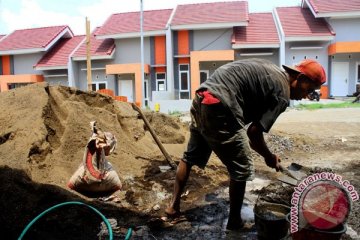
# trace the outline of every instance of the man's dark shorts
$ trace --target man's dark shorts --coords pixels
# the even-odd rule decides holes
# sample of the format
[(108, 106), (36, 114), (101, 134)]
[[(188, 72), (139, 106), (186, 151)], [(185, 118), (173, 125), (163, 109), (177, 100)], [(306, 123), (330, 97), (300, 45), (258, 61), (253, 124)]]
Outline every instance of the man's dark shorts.
[(187, 149), (184, 153), (183, 161), (184, 161), (191, 165), (198, 165), (201, 169), (205, 167), (209, 159), (211, 152), (214, 151), (215, 153), (227, 168), (231, 179), (237, 181), (243, 181), (252, 180), (254, 176), (254, 171), (253, 162), (250, 156), (250, 149), (246, 131), (236, 120), (232, 113), (224, 107), (221, 102), (213, 104), (202, 104), (203, 97), (197, 94), (193, 101), (190, 113), (191, 113), (190, 138)]

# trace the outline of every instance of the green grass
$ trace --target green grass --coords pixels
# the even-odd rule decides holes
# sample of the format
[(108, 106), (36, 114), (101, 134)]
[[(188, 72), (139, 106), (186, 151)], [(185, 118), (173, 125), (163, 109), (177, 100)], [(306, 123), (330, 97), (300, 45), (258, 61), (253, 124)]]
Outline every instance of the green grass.
[(169, 115), (177, 117), (179, 117), (183, 114), (181, 112), (177, 110), (171, 111), (169, 109), (168, 114)]
[[(360, 103), (353, 103), (350, 101), (344, 101), (346, 102), (336, 103), (330, 103), (324, 104), (320, 103), (304, 104), (300, 104), (294, 107), (297, 109), (301, 109), (312, 110), (328, 108), (355, 108), (360, 107)], [(320, 101), (321, 103), (321, 100)]]

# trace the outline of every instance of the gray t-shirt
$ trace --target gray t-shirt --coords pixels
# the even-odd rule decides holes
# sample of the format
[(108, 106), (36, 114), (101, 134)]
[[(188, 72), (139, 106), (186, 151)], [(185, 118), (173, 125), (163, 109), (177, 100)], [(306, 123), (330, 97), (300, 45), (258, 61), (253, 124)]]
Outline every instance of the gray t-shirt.
[(263, 59), (248, 59), (231, 62), (218, 68), (204, 83), (200, 85), (199, 89), (206, 89), (221, 101), (225, 106), (229, 108), (242, 127), (251, 122), (257, 122), (263, 127), (265, 132), (268, 132), (279, 115), (286, 109), (289, 104), (289, 99), (290, 93), (288, 76), (287, 73), (271, 62)]

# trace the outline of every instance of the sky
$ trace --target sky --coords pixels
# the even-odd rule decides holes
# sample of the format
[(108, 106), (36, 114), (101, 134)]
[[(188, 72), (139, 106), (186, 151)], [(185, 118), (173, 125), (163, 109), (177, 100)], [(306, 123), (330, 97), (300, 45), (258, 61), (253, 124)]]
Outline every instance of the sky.
[[(68, 25), (75, 35), (85, 34), (86, 16), (90, 20), (90, 29), (103, 25), (106, 20), (110, 15), (123, 12), (140, 11), (140, 0), (0, 0), (0, 34), (9, 34), (15, 30), (40, 27), (64, 25)], [(302, 0), (248, 0), (249, 12), (268, 12), (272, 11), (274, 7), (289, 6), (300, 6)], [(226, 1), (233, 1), (231, 0), (143, 0), (143, 7), (144, 11), (149, 10), (174, 8), (178, 5), (183, 4)]]

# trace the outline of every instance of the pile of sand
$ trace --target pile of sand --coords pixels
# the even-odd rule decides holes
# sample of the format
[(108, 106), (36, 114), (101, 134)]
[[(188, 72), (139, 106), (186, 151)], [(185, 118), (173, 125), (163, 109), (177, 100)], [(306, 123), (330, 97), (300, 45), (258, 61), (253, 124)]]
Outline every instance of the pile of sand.
[[(117, 171), (136, 175), (141, 174), (143, 163), (136, 158), (141, 157), (147, 158), (162, 154), (150, 135), (145, 129), (143, 121), (128, 103), (118, 102), (107, 96), (93, 92), (88, 93), (76, 89), (60, 86), (48, 86), (44, 84), (35, 84), (6, 92), (0, 93), (0, 164), (15, 168), (27, 170), (34, 181), (64, 186), (81, 161), (87, 141), (91, 134), (89, 122), (95, 120), (101, 129), (112, 133), (118, 138), (118, 145), (114, 154), (110, 156), (109, 160)], [(145, 112), (162, 143), (184, 143), (185, 139), (184, 134), (185, 128), (177, 119), (154, 112)]]
[[(133, 196), (155, 192), (149, 186), (133, 184), (144, 179), (146, 175), (157, 175), (160, 180), (165, 178), (159, 172), (158, 165), (168, 165), (164, 157), (150, 134), (146, 129), (143, 121), (128, 103), (114, 101), (111, 97), (94, 92), (85, 92), (72, 88), (60, 86), (49, 86), (45, 84), (35, 84), (0, 93), (0, 197), (0, 233), (7, 239), (16, 239), (24, 228), (34, 217), (53, 205), (68, 201), (78, 200), (87, 202), (92, 200), (80, 195), (66, 187), (67, 182), (81, 162), (86, 144), (91, 134), (90, 121), (96, 120), (99, 128), (114, 134), (119, 141), (115, 151), (108, 159), (118, 173), (124, 185), (123, 193), (125, 198), (130, 201)], [(39, 224), (34, 226), (29, 236), (33, 239), (43, 239), (51, 236), (55, 239), (94, 239), (94, 234), (99, 231), (95, 226), (100, 226), (101, 219), (83, 208), (74, 207), (57, 211), (42, 220)], [(155, 112), (143, 111), (159, 138), (163, 143), (174, 144), (185, 144), (185, 135), (188, 128), (176, 118)], [(133, 209), (131, 203), (128, 210), (119, 206), (109, 209), (107, 204), (99, 204), (95, 201), (89, 204), (94, 205), (110, 216), (124, 217), (127, 224), (131, 224), (131, 217), (137, 215), (132, 213)], [(165, 173), (170, 179), (174, 172)], [(145, 220), (140, 217), (133, 221)], [(121, 201), (120, 206), (128, 204)], [(180, 160), (174, 156), (173, 160)], [(151, 173), (151, 169), (158, 169)], [(154, 199), (154, 195), (148, 197)]]

